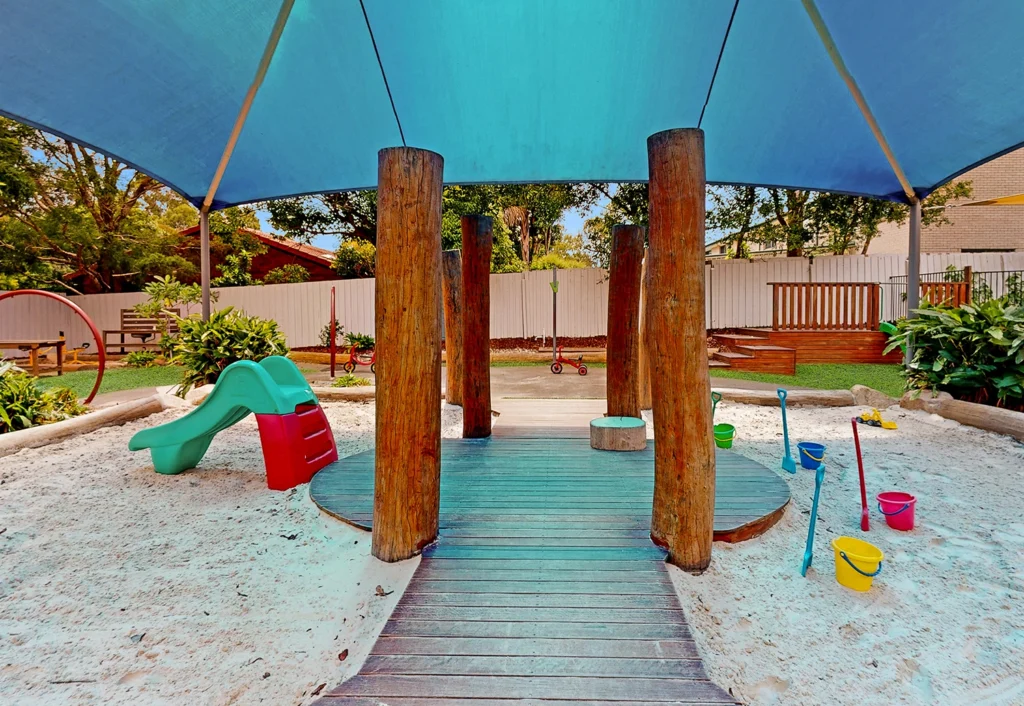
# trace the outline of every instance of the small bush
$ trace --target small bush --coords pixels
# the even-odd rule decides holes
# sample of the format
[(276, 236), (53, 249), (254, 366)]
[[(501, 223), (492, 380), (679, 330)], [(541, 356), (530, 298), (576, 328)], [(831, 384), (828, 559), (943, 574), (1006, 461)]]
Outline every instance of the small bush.
[(372, 335), (350, 332), (345, 334), (345, 340), (349, 346), (355, 346), (358, 351), (368, 351), (374, 349), (375, 345), (375, 339)]
[(334, 267), (336, 273), (343, 279), (356, 278), (367, 278), (375, 276), (375, 257), (376, 249), (373, 243), (363, 240), (349, 240), (341, 243), (335, 254)]
[(331, 387), (345, 388), (352, 387), (367, 386), (371, 385), (370, 381), (365, 378), (357, 376), (353, 374), (345, 374), (335, 379)]
[(0, 434), (58, 421), (82, 414), (87, 410), (79, 404), (74, 392), (66, 388), (58, 388), (43, 392), (36, 384), (38, 379), (26, 374), (9, 362), (0, 362)]
[[(330, 346), (330, 323), (327, 323), (321, 330), (319, 338), (322, 346), (329, 348)], [(344, 327), (335, 319), (335, 342), (340, 346), (345, 337)]]
[(183, 395), (194, 386), (215, 383), (223, 370), (229, 365), (239, 360), (258, 361), (273, 355), (285, 355), (288, 351), (284, 335), (280, 331), (276, 321), (248, 316), (229, 307), (213, 313), (209, 321), (193, 318), (181, 319), (180, 332), (173, 341), (171, 362), (184, 366), (184, 378), (178, 394)]
[(916, 312), (918, 317), (898, 322), (898, 331), (890, 340), (887, 352), (902, 344), (913, 344), (914, 358), (904, 372), (908, 389), (946, 391), (960, 399), (1024, 411), (1024, 308), (1007, 297), (972, 305), (965, 305), (958, 308), (936, 307), (927, 304)]
[(145, 368), (155, 366), (158, 356), (156, 352), (144, 350), (132, 352), (125, 356), (123, 361), (128, 367), (137, 368)]
[(310, 277), (309, 271), (301, 265), (292, 263), (272, 269), (264, 275), (263, 282), (268, 284), (300, 283), (308, 281)]

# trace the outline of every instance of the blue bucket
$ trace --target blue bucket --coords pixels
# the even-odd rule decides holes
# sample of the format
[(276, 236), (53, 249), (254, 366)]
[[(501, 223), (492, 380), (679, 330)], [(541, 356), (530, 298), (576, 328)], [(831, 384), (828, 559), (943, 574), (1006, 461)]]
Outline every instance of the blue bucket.
[(825, 454), (825, 445), (819, 443), (809, 442), (801, 442), (797, 444), (799, 457), (801, 465), (804, 469), (816, 470), (824, 460)]

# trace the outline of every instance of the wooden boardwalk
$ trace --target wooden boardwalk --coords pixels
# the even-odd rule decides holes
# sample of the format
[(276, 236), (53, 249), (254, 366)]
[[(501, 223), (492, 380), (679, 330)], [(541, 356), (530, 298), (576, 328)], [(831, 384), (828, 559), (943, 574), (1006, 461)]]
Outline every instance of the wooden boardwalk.
[[(640, 704), (722, 704), (736, 701), (707, 678), (669, 577), (662, 551), (649, 541), (653, 470), (653, 452), (620, 453), (593, 451), (585, 439), (501, 437), (484, 440), (444, 440), (442, 447), (441, 532), (437, 543), (425, 549), (421, 565), (359, 674), (322, 697), (318, 706), (439, 706), (446, 704), (473, 706), (602, 706)], [(782, 510), (789, 497), (787, 484), (767, 469), (730, 452), (719, 452), (716, 528), (737, 530)], [(343, 459), (322, 471), (312, 480), (311, 495), (322, 510), (367, 529), (372, 521), (373, 451)]]

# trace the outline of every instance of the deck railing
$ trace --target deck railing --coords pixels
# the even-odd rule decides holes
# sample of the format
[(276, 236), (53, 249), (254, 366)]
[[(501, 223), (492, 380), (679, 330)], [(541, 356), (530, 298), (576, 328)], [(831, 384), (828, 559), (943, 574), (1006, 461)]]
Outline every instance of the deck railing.
[(773, 306), (772, 329), (777, 330), (878, 330), (880, 315), (880, 284), (867, 282), (825, 282), (817, 283), (795, 282), (770, 282), (773, 289)]

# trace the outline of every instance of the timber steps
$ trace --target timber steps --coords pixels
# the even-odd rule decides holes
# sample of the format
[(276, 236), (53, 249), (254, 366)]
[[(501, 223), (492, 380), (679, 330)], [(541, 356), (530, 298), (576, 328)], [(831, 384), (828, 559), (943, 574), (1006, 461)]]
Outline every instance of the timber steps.
[[(739, 370), (790, 375), (795, 375), (796, 353), (793, 348), (773, 344), (768, 337), (760, 332), (753, 334), (745, 332), (741, 334), (716, 334), (715, 338), (723, 342), (730, 347), (729, 351), (717, 351), (708, 367), (728, 367)], [(716, 361), (719, 365), (713, 365)]]

